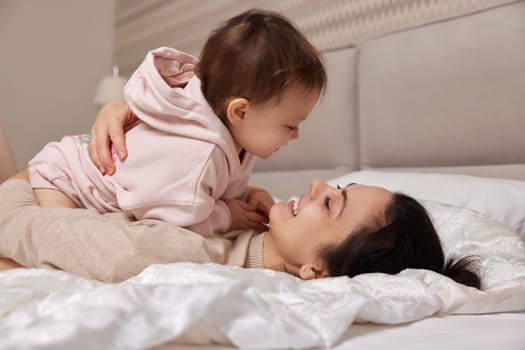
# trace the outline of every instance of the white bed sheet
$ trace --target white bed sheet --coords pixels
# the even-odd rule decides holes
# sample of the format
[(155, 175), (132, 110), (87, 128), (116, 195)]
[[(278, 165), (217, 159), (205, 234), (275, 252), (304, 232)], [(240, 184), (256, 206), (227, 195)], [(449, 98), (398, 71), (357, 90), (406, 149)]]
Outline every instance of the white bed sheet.
[[(500, 313), (498, 314), (470, 315), (452, 315), (441, 317), (433, 317), (406, 324), (395, 325), (357, 324), (352, 325), (338, 344), (331, 349), (335, 350), (348, 350), (352, 349), (365, 350), (391, 349), (414, 350), (463, 350), (467, 349), (484, 350), (525, 350), (525, 313)], [(216, 345), (186, 345), (169, 343), (153, 348), (158, 350), (231, 350), (236, 348), (230, 346)]]
[(86, 280), (60, 271), (22, 269), (3, 272), (0, 276), (0, 349), (91, 349), (96, 348), (129, 349), (154, 347), (174, 340), (179, 343), (236, 345), (241, 348), (296, 348), (342, 346), (348, 341), (363, 339), (351, 335), (358, 322), (372, 322), (384, 324), (402, 324), (437, 315), (489, 313), (515, 311), (525, 311), (525, 244), (511, 228), (470, 210), (427, 202), (428, 207), (445, 242), (447, 251), (473, 252), (482, 256), (483, 291), (462, 286), (439, 274), (421, 270), (406, 270), (397, 275), (369, 274), (349, 279), (344, 277), (307, 281), (302, 281), (290, 275), (269, 270), (240, 268), (210, 264), (203, 265), (187, 263), (152, 266), (135, 278), (115, 285)]
[(405, 350), (461, 350), (465, 349), (488, 350), (525, 350), (525, 313), (502, 313), (500, 314), (468, 315), (453, 315), (442, 317), (433, 317), (406, 324), (388, 326), (373, 324), (357, 324), (352, 326), (338, 345), (332, 348), (336, 350), (357, 349), (363, 350), (390, 349), (397, 348)]

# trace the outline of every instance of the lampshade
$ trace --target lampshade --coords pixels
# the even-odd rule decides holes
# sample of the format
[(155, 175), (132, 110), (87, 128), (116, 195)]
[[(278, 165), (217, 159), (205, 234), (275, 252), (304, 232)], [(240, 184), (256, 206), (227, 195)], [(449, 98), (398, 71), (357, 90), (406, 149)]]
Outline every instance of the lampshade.
[(97, 87), (94, 98), (94, 102), (99, 108), (109, 102), (114, 101), (124, 101), (123, 89), (127, 81), (127, 77), (119, 76), (118, 73), (118, 68), (114, 67), (113, 70), (113, 75), (103, 77), (100, 81)]

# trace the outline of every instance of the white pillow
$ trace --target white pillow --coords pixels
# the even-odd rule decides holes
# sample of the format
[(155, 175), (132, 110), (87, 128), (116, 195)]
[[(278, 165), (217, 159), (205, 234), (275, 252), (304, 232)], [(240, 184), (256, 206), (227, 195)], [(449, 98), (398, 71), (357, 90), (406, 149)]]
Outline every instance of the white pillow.
[(418, 199), (434, 201), (460, 207), (464, 207), (484, 214), (516, 230), (522, 239), (525, 240), (525, 181), (480, 177), (465, 175), (429, 173), (410, 173), (375, 171), (358, 171), (341, 176), (327, 182), (334, 186), (338, 184), (342, 186), (352, 182), (378, 186), (394, 191), (399, 191)]

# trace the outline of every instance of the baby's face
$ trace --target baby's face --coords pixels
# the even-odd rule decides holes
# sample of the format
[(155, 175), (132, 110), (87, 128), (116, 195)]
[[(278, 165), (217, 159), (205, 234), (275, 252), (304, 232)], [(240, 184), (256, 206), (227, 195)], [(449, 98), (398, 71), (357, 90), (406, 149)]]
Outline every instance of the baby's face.
[(296, 140), (299, 136), (299, 126), (305, 120), (314, 107), (320, 96), (320, 90), (305, 91), (303, 88), (292, 86), (283, 93), (278, 103), (272, 102), (248, 107), (245, 113), (243, 123), (232, 130), (232, 134), (239, 146), (247, 151), (261, 158), (266, 159), (282, 147), (288, 144), (289, 140)]

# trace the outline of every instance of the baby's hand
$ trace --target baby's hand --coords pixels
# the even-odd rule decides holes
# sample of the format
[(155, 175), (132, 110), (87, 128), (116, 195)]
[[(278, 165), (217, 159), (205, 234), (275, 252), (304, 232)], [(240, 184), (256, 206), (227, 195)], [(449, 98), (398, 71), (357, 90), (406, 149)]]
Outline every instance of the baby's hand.
[(253, 230), (257, 232), (262, 232), (267, 230), (267, 226), (263, 224), (268, 222), (266, 217), (258, 213), (255, 206), (238, 199), (228, 199), (230, 200), (225, 200), (225, 202), (229, 208), (232, 216), (232, 221), (231, 230), (239, 229), (248, 230)]
[(263, 189), (254, 187), (250, 191), (248, 195), (248, 203), (254, 206), (256, 211), (260, 214), (266, 217), (267, 221), (264, 223), (268, 223), (269, 214), (271, 207), (276, 203), (272, 197), (269, 192)]

